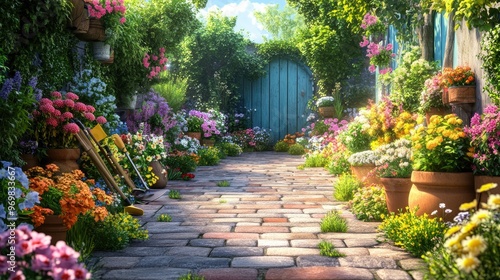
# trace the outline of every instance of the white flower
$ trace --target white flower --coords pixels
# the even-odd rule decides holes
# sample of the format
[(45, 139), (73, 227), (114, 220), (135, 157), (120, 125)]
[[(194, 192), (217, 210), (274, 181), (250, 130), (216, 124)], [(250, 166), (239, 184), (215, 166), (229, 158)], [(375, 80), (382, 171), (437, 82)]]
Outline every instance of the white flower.
[(440, 210), (441, 209), (447, 208), (446, 207), (445, 203), (440, 203), (439, 206)]
[(438, 211), (436, 210), (434, 210), (431, 214), (432, 216), (436, 215)]

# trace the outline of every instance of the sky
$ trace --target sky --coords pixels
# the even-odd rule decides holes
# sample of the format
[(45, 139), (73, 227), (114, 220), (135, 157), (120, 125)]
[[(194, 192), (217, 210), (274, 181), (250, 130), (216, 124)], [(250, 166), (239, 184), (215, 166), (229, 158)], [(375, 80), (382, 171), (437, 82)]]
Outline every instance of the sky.
[(222, 0), (208, 0), (206, 8), (201, 11), (201, 15), (206, 15), (209, 11), (217, 8), (221, 10), (224, 15), (229, 16), (237, 16), (237, 21), (235, 29), (237, 31), (243, 30), (244, 35), (248, 33), (248, 38), (254, 42), (259, 43), (263, 42), (263, 36), (268, 35), (268, 33), (263, 30), (263, 26), (259, 24), (253, 14), (255, 10), (262, 12), (267, 5), (278, 4), (280, 8), (284, 7), (286, 0), (242, 0), (238, 1)]

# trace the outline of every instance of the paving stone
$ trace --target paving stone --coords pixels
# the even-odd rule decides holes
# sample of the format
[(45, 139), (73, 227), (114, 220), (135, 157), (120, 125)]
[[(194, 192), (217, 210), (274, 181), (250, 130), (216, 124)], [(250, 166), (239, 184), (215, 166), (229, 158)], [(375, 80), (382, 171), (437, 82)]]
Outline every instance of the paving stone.
[(209, 248), (201, 247), (196, 247), (184, 246), (182, 247), (171, 247), (167, 250), (166, 254), (170, 256), (197, 256), (204, 257), (208, 256), (210, 252), (213, 249)]
[(159, 279), (166, 280), (176, 280), (180, 277), (190, 272), (190, 269), (172, 268), (166, 268), (162, 267), (153, 269), (149, 268), (139, 268), (123, 269), (113, 270), (108, 272), (103, 275), (100, 279), (111, 280), (132, 280), (136, 279), (141, 280), (155, 280)]
[(271, 247), (266, 249), (266, 255), (287, 256), (291, 256), (310, 255), (319, 255), (320, 251), (319, 249), (309, 248), (286, 247), (285, 247)]
[(397, 260), (406, 259), (412, 257), (408, 252), (403, 251), (403, 250), (398, 248), (396, 249), (373, 248), (372, 248), (368, 248), (370, 255), (375, 256), (379, 256), (390, 257), (393, 259)]
[(264, 233), (260, 235), (261, 240), (262, 239), (286, 239), (290, 240), (295, 239), (312, 239), (316, 238), (316, 235), (311, 233)]
[(354, 279), (358, 280), (373, 279), (372, 273), (368, 269), (355, 268), (333, 267), (320, 267), (317, 266), (313, 267), (299, 267), (279, 269), (269, 269), (266, 274), (266, 280), (314, 280), (318, 279), (323, 280), (327, 279), (334, 280), (342, 279), (343, 280), (349, 280)]
[(410, 258), (408, 259), (404, 259), (399, 261), (399, 263), (402, 269), (407, 270), (422, 270), (426, 268), (426, 264), (422, 259), (414, 258)]
[(237, 227), (260, 227), (261, 225), (261, 223), (257, 223), (245, 222), (240, 222), (235, 225)]
[(231, 267), (236, 267), (257, 268), (261, 268), (284, 267), (288, 267), (296, 265), (295, 264), (293, 257), (272, 256), (254, 256), (250, 257), (237, 257), (233, 259), (231, 263)]
[(397, 267), (395, 260), (385, 257), (363, 256), (348, 256), (344, 258), (339, 258), (339, 261), (342, 267), (350, 267), (371, 268), (369, 269), (375, 268), (396, 269)]
[(158, 239), (189, 239), (198, 238), (200, 235), (200, 233), (196, 232), (178, 232), (174, 233), (160, 233), (152, 234), (151, 238)]
[[(312, 248), (318, 248), (318, 244), (324, 240), (318, 239), (297, 239), (295, 240), (290, 240), (291, 246), (293, 247)], [(331, 243), (332, 243), (335, 248), (339, 248), (346, 247), (342, 240), (337, 240), (333, 239), (335, 240), (326, 240)]]
[(279, 204), (272, 204), (264, 203), (261, 203), (257, 204), (242, 204), (236, 205), (236, 209), (277, 209), (281, 208), (281, 205)]
[(213, 239), (200, 238), (196, 239), (192, 239), (189, 241), (189, 245), (196, 247), (217, 247), (224, 246), (225, 240), (223, 239)]
[(129, 268), (134, 266), (139, 262), (140, 258), (141, 257), (105, 257), (101, 258), (98, 265), (103, 267), (104, 268)]
[(188, 240), (184, 240), (166, 239), (154, 239), (154, 235), (153, 238), (151, 238), (147, 240), (141, 241), (141, 242), (137, 244), (131, 243), (130, 247), (134, 247), (138, 246), (143, 247), (148, 247), (175, 246), (184, 246), (188, 244)]
[(223, 239), (251, 239), (255, 240), (259, 239), (259, 234), (255, 233), (245, 233), (225, 232), (208, 232), (203, 235), (203, 238), (207, 238), (212, 239), (216, 238)]
[(310, 227), (303, 227), (297, 226), (299, 227), (292, 227), (290, 228), (290, 232), (297, 233), (301, 232), (304, 233), (320, 233), (321, 231), (321, 230), (320, 226)]
[(345, 239), (343, 240), (347, 247), (372, 247), (378, 245), (379, 243), (376, 239), (362, 238), (351, 238), (349, 239)]
[(243, 239), (229, 239), (226, 241), (226, 245), (229, 246), (248, 247), (253, 247), (257, 246), (257, 240)]
[(233, 257), (254, 256), (260, 256), (264, 255), (264, 251), (263, 248), (253, 247), (216, 247), (218, 248), (213, 248), (212, 252), (210, 253), (210, 257)]
[(216, 218), (212, 220), (212, 223), (219, 223), (236, 222), (234, 223), (243, 222), (250, 222), (261, 223), (262, 219), (258, 218), (243, 218), (237, 217), (239, 218)]
[(219, 258), (199, 257), (185, 256), (181, 256), (173, 259), (169, 264), (171, 267), (184, 268), (200, 269), (205, 268), (218, 268), (229, 267), (231, 259), (229, 258)]
[(253, 280), (257, 279), (258, 275), (258, 270), (250, 268), (222, 268), (218, 269), (201, 269), (197, 274), (203, 276), (205, 280)]
[(290, 245), (289, 240), (273, 240), (259, 239), (258, 241), (257, 239), (258, 247), (286, 247)]
[(316, 255), (307, 255), (305, 256), (298, 256), (296, 261), (298, 267), (322, 266), (332, 267), (336, 267), (340, 266), (340, 262), (339, 262), (338, 258), (329, 257)]
[(409, 273), (413, 278), (415, 280), (420, 280), (424, 279), (425, 272), (420, 270), (415, 270), (413, 271), (409, 271)]
[[(122, 254), (120, 255), (125, 255), (130, 257), (133, 256), (159, 256), (164, 255), (168, 248), (169, 247), (128, 247), (121, 250), (115, 252)], [(113, 254), (115, 253), (113, 252), (109, 252)]]
[(136, 267), (168, 267), (170, 263), (175, 257), (173, 256), (169, 256), (163, 255), (165, 256), (150, 256), (142, 257), (138, 263), (137, 263)]
[(264, 218), (262, 219), (264, 223), (286, 223), (288, 222), (288, 218), (278, 218), (270, 217), (268, 218)]
[(346, 248), (337, 248), (339, 252), (344, 254), (347, 256), (365, 256), (370, 255), (369, 250), (366, 248), (353, 248), (350, 247)]
[(216, 212), (218, 213), (222, 213), (237, 214), (244, 213), (248, 214), (252, 213), (256, 213), (257, 209), (221, 209)]
[(235, 228), (235, 232), (239, 232), (256, 233), (286, 233), (290, 232), (289, 228), (287, 227), (272, 227), (252, 226), (238, 226), (236, 227)]
[(376, 271), (376, 275), (382, 280), (411, 280), (413, 279), (410, 274), (402, 270), (390, 269), (381, 269)]

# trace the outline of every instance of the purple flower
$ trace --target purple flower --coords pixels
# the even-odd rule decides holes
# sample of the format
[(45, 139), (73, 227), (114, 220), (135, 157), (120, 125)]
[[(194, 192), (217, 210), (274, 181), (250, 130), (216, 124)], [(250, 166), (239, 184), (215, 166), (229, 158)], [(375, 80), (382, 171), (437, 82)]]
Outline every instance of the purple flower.
[(6, 79), (4, 83), (0, 92), (0, 97), (5, 100), (7, 100), (8, 97), (13, 88), (13, 80), (11, 79)]
[(16, 91), (20, 91), (22, 82), (22, 78), (20, 72), (18, 71), (17, 70), (13, 78), (13, 87)]

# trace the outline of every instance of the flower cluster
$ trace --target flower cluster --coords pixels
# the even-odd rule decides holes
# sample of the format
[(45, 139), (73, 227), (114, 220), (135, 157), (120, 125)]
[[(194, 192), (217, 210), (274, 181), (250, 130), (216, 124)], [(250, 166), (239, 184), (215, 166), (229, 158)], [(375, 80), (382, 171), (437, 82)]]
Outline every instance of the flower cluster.
[(431, 108), (449, 108), (449, 105), (444, 104), (442, 99), (443, 89), (442, 74), (443, 73), (439, 72), (431, 78), (427, 79), (424, 84), (424, 89), (421, 94), (420, 101), (420, 106), (419, 108), (421, 112), (427, 112)]
[(182, 180), (187, 181), (191, 180), (195, 178), (195, 175), (191, 173), (185, 173), (181, 175)]
[(372, 74), (378, 69), (375, 67), (379, 67), (379, 73), (382, 75), (392, 72), (392, 68), (390, 67), (390, 63), (392, 59), (396, 56), (392, 51), (393, 47), (392, 44), (383, 45), (382, 42), (378, 43), (371, 42), (365, 37), (363, 37), (363, 41), (360, 44), (361, 47), (367, 47), (367, 54), (366, 56), (370, 58), (370, 65), (368, 69)]
[(333, 96), (325, 96), (318, 98), (318, 99), (315, 104), (316, 104), (317, 107), (325, 107), (334, 106), (334, 100), (335, 100)]
[(366, 13), (363, 18), (361, 26), (367, 36), (378, 37), (382, 35), (383, 35), (386, 30), (386, 26), (379, 20), (377, 16), (373, 15), (370, 13)]
[(359, 115), (354, 118), (354, 120), (347, 124), (347, 128), (339, 134), (338, 140), (352, 153), (355, 153), (371, 149), (370, 148), (371, 138), (367, 131), (366, 125), (369, 127), (368, 121), (365, 116)]
[(95, 110), (93, 106), (79, 102), (79, 96), (71, 92), (67, 92), (64, 97), (60, 92), (55, 91), (51, 93), (51, 99), (47, 98), (42, 98), (39, 103), (37, 108), (33, 112), (35, 127), (35, 137), (40, 145), (50, 148), (62, 148), (75, 147), (77, 143), (74, 134), (79, 133), (79, 128), (77, 124), (72, 122), (73, 117), (79, 119), (86, 124), (91, 124), (95, 121), (100, 124), (105, 124), (107, 121), (105, 117), (101, 116), (96, 117), (94, 114)]
[(28, 82), (26, 86), (23, 86), (23, 80), (20, 72), (17, 71), (14, 75), (14, 77), (6, 79), (3, 83), (2, 87), (0, 90), (0, 99), (8, 100), (11, 93), (16, 92), (23, 92), (28, 94), (26, 95), (31, 95), (38, 102), (42, 97), (42, 90), (38, 88), (37, 89), (38, 79), (36, 76), (32, 77)]
[[(429, 263), (430, 273), (435, 279), (478, 279), (487, 277), (498, 278), (500, 274), (498, 267), (500, 263), (498, 259), (500, 240), (498, 237), (500, 233), (499, 223), (500, 195), (496, 194), (490, 194), (487, 201), (487, 204), (483, 204), (483, 209), (477, 209), (477, 201), (462, 204), (459, 210), (468, 212), (468, 219), (448, 229), (445, 234), (445, 240), (443, 246), (434, 253), (429, 253), (425, 256), (424, 260)], [(482, 193), (488, 191), (498, 186), (492, 183), (483, 185), (478, 191)]]
[(108, 214), (106, 207), (102, 206), (96, 206), (96, 201), (109, 206), (113, 201), (112, 197), (105, 194), (101, 189), (95, 188), (91, 191), (91, 187), (94, 184), (92, 180), (84, 180), (85, 175), (79, 170), (74, 170), (70, 173), (59, 173), (59, 168), (53, 164), (49, 164), (45, 168), (39, 167), (34, 167), (28, 170), (27, 174), (30, 182), (29, 187), (38, 193), (40, 198), (40, 206), (35, 205), (32, 215), (30, 215), (35, 226), (38, 226), (44, 223), (45, 219), (44, 215), (50, 214), (59, 215), (63, 220), (65, 226), (69, 229), (77, 222), (79, 215), (88, 213), (93, 216), (96, 221), (102, 221)]
[(174, 150), (179, 151), (184, 151), (190, 153), (197, 153), (198, 149), (200, 149), (200, 143), (198, 139), (192, 138), (186, 135), (182, 135), (181, 137), (176, 138), (172, 147)]
[(255, 149), (258, 151), (262, 151), (266, 150), (270, 147), (271, 143), (271, 139), (270, 130), (263, 128), (257, 127), (253, 127), (254, 135)]
[(101, 0), (92, 0), (90, 4), (91, 5), (87, 5), (88, 12), (90, 17), (98, 19), (105, 18), (110, 16), (115, 17), (115, 15), (119, 16), (119, 21), (121, 25), (126, 21), (125, 16), (126, 11), (126, 7), (124, 4), (124, 0), (112, 0), (114, 1), (108, 0), (103, 1)]
[(145, 54), (142, 61), (143, 65), (147, 70), (148, 68), (148, 79), (152, 79), (159, 75), (162, 71), (166, 71), (167, 69), (167, 65), (168, 59), (165, 55), (165, 48), (159, 48), (159, 55), (145, 53)]
[(127, 118), (126, 122), (130, 132), (134, 133), (141, 130), (146, 134), (164, 135), (172, 130), (178, 133), (181, 131), (176, 131), (176, 127), (177, 121), (170, 107), (165, 99), (157, 93), (153, 91), (149, 91), (145, 96), (140, 110), (137, 110)]
[(353, 214), (355, 214), (357, 219), (363, 221), (380, 221), (388, 214), (388, 210), (386, 204), (385, 193), (383, 187), (374, 184), (374, 185), (368, 187), (364, 187), (357, 189), (354, 193), (353, 199), (348, 203), (351, 207)]
[(484, 110), (482, 115), (475, 113), (471, 120), (470, 126), (464, 128), (464, 130), (471, 139), (471, 145), (473, 148), (472, 160), (473, 164), (473, 172), (479, 175), (500, 176), (500, 171), (498, 167), (500, 164), (500, 111), (498, 107), (494, 105), (488, 105)]
[(255, 141), (254, 136), (255, 138), (255, 133), (253, 129), (249, 128), (248, 129), (237, 131), (232, 134), (233, 138), (233, 142), (235, 143), (243, 149), (246, 148), (253, 148), (255, 147), (257, 143)]
[(373, 165), (379, 158), (379, 156), (374, 152), (376, 151), (367, 150), (369, 151), (364, 151), (352, 154), (348, 159), (348, 162), (353, 166)]
[(30, 209), (40, 202), (39, 200), (38, 193), (29, 189), (29, 182), (27, 177), (19, 167), (13, 166), (11, 162), (1, 161), (0, 176), (0, 187), (1, 191), (0, 196), (0, 232), (7, 230), (7, 223), (16, 219), (16, 224), (19, 224), (20, 222), (27, 221), (27, 217), (30, 213)]
[(303, 137), (305, 133), (297, 132), (293, 134), (288, 134), (284, 136), (283, 142), (287, 143), (289, 146), (295, 144), (297, 142), (297, 138)]
[(380, 146), (375, 150), (375, 154), (379, 157), (375, 162), (376, 167), (376, 172), (379, 177), (388, 178), (410, 178), (412, 170), (411, 159), (411, 141), (404, 139), (399, 139), (392, 143)]
[(449, 87), (454, 86), (460, 86), (475, 85), (475, 75), (469, 66), (459, 66), (454, 69), (450, 68), (444, 68), (442, 75), (442, 80), (445, 85)]
[[(73, 279), (78, 280), (91, 279), (91, 275), (86, 269), (83, 264), (78, 261), (80, 254), (63, 241), (58, 241), (55, 246), (50, 244), (51, 237), (47, 235), (33, 231), (27, 226), (20, 226), (13, 231), (5, 231), (0, 234), (0, 261), (3, 265), (0, 268), (0, 274), (7, 276), (10, 275), (9, 279)], [(14, 247), (16, 259), (13, 262), (12, 270), (9, 269), (9, 259), (7, 255), (10, 251)], [(15, 244), (9, 244), (8, 239), (15, 235)]]
[(445, 172), (464, 172), (470, 169), (470, 158), (467, 154), (470, 140), (468, 138), (462, 127), (462, 120), (452, 113), (443, 117), (436, 115), (432, 116), (427, 127), (420, 126), (411, 139), (413, 144), (412, 148), (414, 164), (413, 166), (414, 170), (422, 171)]

